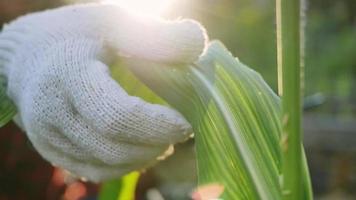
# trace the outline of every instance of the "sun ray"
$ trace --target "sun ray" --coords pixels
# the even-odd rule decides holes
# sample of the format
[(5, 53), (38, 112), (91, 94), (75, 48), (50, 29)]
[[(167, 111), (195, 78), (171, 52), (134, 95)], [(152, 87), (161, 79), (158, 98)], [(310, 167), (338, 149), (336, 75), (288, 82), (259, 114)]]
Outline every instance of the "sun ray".
[(162, 15), (167, 12), (172, 4), (173, 0), (107, 0), (107, 2), (111, 2), (116, 3), (132, 12), (136, 13), (134, 14), (149, 16), (154, 17), (158, 17)]

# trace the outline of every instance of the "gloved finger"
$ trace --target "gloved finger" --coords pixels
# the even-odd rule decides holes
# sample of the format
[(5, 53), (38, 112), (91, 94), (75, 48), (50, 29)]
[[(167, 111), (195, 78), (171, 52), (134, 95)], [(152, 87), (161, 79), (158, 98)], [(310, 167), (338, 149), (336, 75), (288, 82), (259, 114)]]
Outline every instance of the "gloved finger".
[(143, 167), (148, 167), (153, 164), (154, 160), (152, 163), (134, 163), (126, 164), (108, 165), (104, 163), (96, 162), (91, 161), (93, 160), (84, 160), (81, 158), (74, 157), (62, 151), (64, 149), (58, 149), (46, 143), (42, 143), (38, 138), (32, 137), (36, 135), (29, 133), (29, 137), (32, 143), (41, 155), (46, 159), (50, 161), (53, 165), (62, 167), (79, 177), (83, 177), (91, 181), (96, 182), (116, 178), (121, 176), (131, 171), (135, 170), (139, 170)]
[(196, 60), (203, 51), (207, 37), (204, 28), (198, 22), (191, 20), (186, 20), (166, 21), (161, 19), (142, 17), (129, 13), (124, 9), (116, 5), (108, 4), (92, 4), (90, 5), (79, 5), (66, 7), (60, 10), (56, 16), (56, 20), (70, 25), (71, 29), (77, 30), (81, 34), (87, 35), (104, 40), (105, 44), (113, 48), (122, 55), (137, 57), (159, 62), (180, 63), (190, 63)]
[(91, 153), (94, 157), (109, 165), (114, 165), (118, 164), (131, 163), (142, 162), (154, 159), (162, 154), (168, 146), (137, 145), (133, 140), (131, 143), (109, 139), (105, 133), (95, 130), (91, 125), (87, 123), (77, 115), (76, 115), (67, 111), (64, 115), (60, 114), (63, 118), (58, 123), (58, 127), (63, 135), (69, 138), (72, 142)]
[(113, 31), (116, 35), (109, 36), (109, 44), (115, 45), (113, 47), (118, 49), (123, 55), (127, 55), (131, 57), (138, 57), (144, 59), (160, 62), (171, 63), (191, 63), (198, 59), (199, 55), (202, 54), (205, 44), (206, 37), (204, 30), (200, 24), (192, 20), (179, 20), (171, 22), (160, 20), (154, 20), (150, 21), (133, 18), (121, 25), (120, 30)]
[(69, 156), (78, 158), (81, 160), (96, 160), (96, 158), (89, 152), (85, 149), (75, 144), (68, 138), (63, 135), (58, 129), (53, 126), (47, 125), (46, 126), (42, 126), (38, 125), (38, 129), (35, 133), (37, 134), (31, 137), (36, 137), (36, 141), (49, 144), (53, 148), (58, 150), (56, 151), (61, 151)]
[[(162, 146), (142, 145), (137, 145), (118, 140), (112, 140), (107, 134), (94, 129), (91, 124), (86, 122), (71, 103), (67, 95), (62, 95), (67, 92), (59, 90), (57, 85), (55, 90), (49, 90), (45, 92), (39, 92), (38, 99), (28, 98), (32, 100), (27, 105), (34, 105), (33, 101), (41, 105), (41, 107), (29, 106), (29, 110), (27, 112), (23, 112), (24, 116), (27, 120), (25, 122), (27, 131), (36, 133), (40, 139), (47, 138), (47, 142), (50, 142), (52, 146), (55, 146), (61, 148), (61, 142), (55, 139), (62, 139), (62, 142), (67, 143), (65, 139), (69, 139), (71, 143), (75, 145), (70, 148), (66, 148), (67, 152), (72, 155), (77, 153), (72, 151), (81, 151), (78, 153), (83, 153), (81, 149), (89, 153), (88, 160), (92, 156), (96, 159), (108, 164), (112, 164), (136, 162), (146, 161), (150, 159), (153, 159), (162, 153), (166, 147)], [(51, 132), (58, 135), (50, 137)], [(26, 118), (26, 114), (31, 117)], [(37, 115), (33, 115), (33, 113), (38, 113)], [(50, 98), (42, 98), (44, 97), (52, 97)], [(64, 139), (60, 137), (62, 135)]]
[(105, 65), (99, 61), (90, 61), (81, 64), (86, 65), (86, 73), (81, 73), (76, 76), (70, 81), (68, 86), (74, 106), (84, 119), (97, 130), (102, 133), (106, 133), (121, 140), (125, 140), (143, 144), (158, 145), (166, 145), (184, 141), (192, 132), (191, 127), (181, 114), (174, 110), (167, 107), (148, 103), (137, 97), (130, 96), (109, 76), (105, 70)]

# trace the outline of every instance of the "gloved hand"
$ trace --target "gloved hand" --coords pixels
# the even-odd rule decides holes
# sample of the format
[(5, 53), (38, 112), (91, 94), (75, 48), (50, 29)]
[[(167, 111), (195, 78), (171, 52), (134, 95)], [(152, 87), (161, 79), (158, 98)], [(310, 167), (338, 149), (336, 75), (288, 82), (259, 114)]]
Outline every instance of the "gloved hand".
[(148, 103), (137, 97), (129, 96), (110, 76), (104, 59), (111, 51), (120, 56), (136, 57), (156, 62), (170, 63), (190, 63), (196, 60), (203, 50), (205, 43), (204, 31), (198, 23), (188, 20), (170, 22), (153, 19), (143, 19), (128, 13), (117, 6), (100, 4), (70, 6), (24, 16), (7, 25), (0, 34), (0, 73), (7, 78), (7, 92), (18, 108), (18, 122), (23, 127), (34, 146), (42, 156), (53, 164), (64, 168), (77, 175), (93, 181), (99, 181), (120, 176), (132, 170), (142, 169), (155, 163), (157, 157), (163, 154), (169, 145), (185, 140), (191, 133), (191, 127), (180, 114), (169, 108)]

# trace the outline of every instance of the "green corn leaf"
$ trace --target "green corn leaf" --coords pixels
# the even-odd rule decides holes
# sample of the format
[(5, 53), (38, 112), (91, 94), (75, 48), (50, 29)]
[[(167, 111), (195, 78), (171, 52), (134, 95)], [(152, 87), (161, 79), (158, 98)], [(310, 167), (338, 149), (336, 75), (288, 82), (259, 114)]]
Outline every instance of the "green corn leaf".
[(131, 200), (135, 199), (135, 191), (137, 182), (139, 177), (139, 173), (137, 172), (133, 172), (131, 173), (126, 175), (121, 178), (122, 179), (109, 181), (103, 184), (100, 191), (99, 196), (99, 200)]
[(1, 127), (8, 123), (13, 117), (16, 113), (16, 108), (15, 106), (8, 97), (7, 97), (5, 88), (3, 83), (4, 81), (2, 77), (0, 77), (0, 127)]
[[(206, 53), (195, 66), (165, 66), (155, 63), (133, 59), (128, 60), (127, 64), (135, 75), (157, 94), (172, 106), (181, 112), (193, 126), (195, 134), (199, 184), (204, 185), (210, 183), (216, 183), (224, 186), (225, 190), (221, 198), (226, 199), (281, 199), (282, 195), (279, 181), (281, 176), (281, 151), (280, 147), (281, 127), (280, 117), (281, 109), (279, 97), (270, 89), (259, 74), (247, 67), (235, 58), (218, 42), (214, 42), (209, 47)], [(303, 179), (305, 183), (305, 199), (310, 198), (310, 188), (307, 170), (304, 162), (303, 167)]]
[(121, 190), (122, 184), (122, 179), (113, 179), (115, 180), (108, 181), (102, 184), (99, 195), (98, 194), (98, 199), (101, 200), (117, 200), (118, 197)]

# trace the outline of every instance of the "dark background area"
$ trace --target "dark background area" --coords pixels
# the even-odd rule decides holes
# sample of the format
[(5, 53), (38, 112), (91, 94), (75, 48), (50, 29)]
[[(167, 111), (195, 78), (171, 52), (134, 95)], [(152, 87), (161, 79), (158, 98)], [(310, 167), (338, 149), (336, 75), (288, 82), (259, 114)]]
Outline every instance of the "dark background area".
[[(356, 55), (356, 0), (308, 0), (306, 8), (305, 91), (304, 138), (316, 199), (356, 199)], [(274, 0), (178, 0), (173, 6), (173, 10), (165, 17), (174, 19), (179, 16), (197, 19), (207, 28), (210, 38), (221, 40), (240, 60), (261, 73), (275, 91), (277, 86), (276, 49), (274, 9)], [(0, 200), (14, 199), (95, 199), (98, 189), (96, 185), (73, 180), (63, 172), (54, 168), (40, 157), (32, 147), (25, 135), (12, 123), (0, 129)], [(187, 194), (195, 182), (194, 158), (190, 143), (185, 148), (179, 149), (177, 154), (146, 174), (140, 183), (141, 191), (156, 187), (168, 199), (187, 199)], [(57, 0), (0, 0), (0, 25), (6, 23), (20, 15), (39, 10), (62, 5), (69, 2)], [(177, 168), (176, 163), (181, 163), (182, 159), (186, 164), (183, 170)]]

